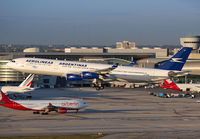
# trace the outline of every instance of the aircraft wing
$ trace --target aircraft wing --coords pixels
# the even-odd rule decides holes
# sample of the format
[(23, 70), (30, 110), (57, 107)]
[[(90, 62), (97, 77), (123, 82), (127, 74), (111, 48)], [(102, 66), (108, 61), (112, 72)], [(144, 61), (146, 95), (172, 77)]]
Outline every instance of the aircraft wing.
[(43, 108), (43, 110), (47, 111), (46, 112), (56, 111), (61, 107), (58, 107), (54, 105), (53, 106), (50, 102), (49, 105)]
[[(88, 72), (95, 73), (99, 75), (103, 75), (111, 73), (110, 72), (118, 67), (118, 63), (116, 63), (116, 64), (108, 68), (103, 69), (99, 70), (95, 70), (87, 71)], [(71, 74), (81, 75), (81, 73), (73, 73)]]
[[(52, 105), (50, 102), (49, 105), (43, 108), (44, 111), (47, 112), (55, 111), (59, 113), (66, 113), (68, 109), (69, 110), (74, 110), (72, 107), (63, 106), (63, 107)], [(78, 109), (74, 109), (76, 110)]]
[[(71, 76), (75, 76), (73, 75), (77, 76), (75, 75), (80, 76), (84, 76), (84, 75), (88, 76), (89, 75), (90, 76), (94, 76), (92, 75), (97, 76), (95, 75), (102, 76), (108, 76), (108, 75), (110, 72), (118, 67), (118, 63), (116, 64), (104, 69), (96, 70), (96, 69), (88, 71), (78, 72), (73, 72), (68, 75)], [(64, 78), (66, 75), (67, 74), (63, 74)], [(76, 78), (74, 77), (69, 77), (72, 78)], [(86, 75), (87, 73), (88, 75)]]
[(98, 74), (109, 74), (110, 72), (118, 67), (118, 63), (117, 63), (111, 67), (104, 69), (93, 71), (91, 72)]

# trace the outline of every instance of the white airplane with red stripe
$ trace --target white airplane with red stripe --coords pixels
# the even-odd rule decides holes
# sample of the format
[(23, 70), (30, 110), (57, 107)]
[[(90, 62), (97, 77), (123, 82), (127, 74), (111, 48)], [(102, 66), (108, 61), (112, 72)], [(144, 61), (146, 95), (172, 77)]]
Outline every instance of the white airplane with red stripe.
[(163, 84), (161, 85), (160, 86), (160, 87), (169, 89), (174, 90), (181, 91), (181, 89), (177, 86), (178, 85), (174, 83), (173, 80), (169, 79), (165, 80), (163, 80)]
[(52, 111), (55, 111), (59, 113), (65, 113), (69, 110), (76, 110), (78, 113), (78, 110), (84, 108), (88, 106), (84, 101), (80, 100), (16, 100), (16, 101), (9, 99), (0, 89), (0, 105), (5, 107), (18, 110), (29, 111), (33, 111), (34, 114), (40, 114), (38, 113), (42, 112), (42, 114), (47, 114)]
[(168, 79), (163, 81), (165, 83), (161, 85), (160, 86), (160, 87), (169, 89), (173, 90), (182, 91), (187, 91), (196, 92), (200, 92), (200, 84), (184, 84), (176, 83), (172, 80), (171, 79)]
[(12, 93), (23, 93), (27, 92), (32, 91), (36, 88), (32, 88), (30, 87), (34, 77), (34, 74), (29, 74), (25, 80), (18, 86), (2, 86), (1, 89), (6, 95)]

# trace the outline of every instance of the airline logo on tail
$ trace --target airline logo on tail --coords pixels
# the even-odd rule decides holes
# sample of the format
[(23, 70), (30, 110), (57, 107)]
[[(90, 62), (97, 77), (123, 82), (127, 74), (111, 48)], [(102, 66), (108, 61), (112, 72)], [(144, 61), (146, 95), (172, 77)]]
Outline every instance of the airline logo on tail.
[(29, 75), (19, 86), (19, 87), (30, 88), (32, 82), (34, 77), (34, 74), (29, 74)]
[(171, 70), (181, 71), (188, 58), (188, 57), (190, 54), (192, 50), (192, 48), (190, 47), (183, 47), (182, 49), (171, 58), (162, 65), (158, 67), (158, 69)]
[(0, 89), (0, 105), (4, 105), (6, 102), (10, 102), (10, 101)]
[(169, 89), (174, 90), (181, 91), (181, 89), (170, 79), (166, 79), (168, 80), (163, 80), (164, 84), (162, 85), (160, 85), (160, 87)]
[(181, 60), (184, 60), (181, 58), (172, 58), (171, 62), (172, 62), (185, 63)]

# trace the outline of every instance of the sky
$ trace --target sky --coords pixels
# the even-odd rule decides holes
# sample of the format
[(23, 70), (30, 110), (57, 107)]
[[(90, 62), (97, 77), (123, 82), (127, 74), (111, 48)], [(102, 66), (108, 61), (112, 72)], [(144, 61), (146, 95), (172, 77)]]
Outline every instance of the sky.
[(104, 46), (115, 45), (115, 42), (124, 40), (131, 41), (135, 41), (137, 45), (179, 45), (179, 38), (185, 36), (200, 35), (200, 7), (199, 9), (200, 1), (198, 0), (0, 0), (0, 44), (53, 44), (76, 45), (100, 45)]

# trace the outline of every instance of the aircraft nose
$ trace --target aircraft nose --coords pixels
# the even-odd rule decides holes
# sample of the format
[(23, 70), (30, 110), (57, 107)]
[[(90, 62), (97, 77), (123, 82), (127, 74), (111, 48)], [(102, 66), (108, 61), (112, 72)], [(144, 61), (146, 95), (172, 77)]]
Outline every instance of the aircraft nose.
[(10, 61), (5, 65), (9, 68), (15, 68), (16, 66), (15, 60), (10, 60), (12, 61)]
[(88, 105), (89, 104), (84, 104), (84, 107), (87, 107)]
[(6, 66), (10, 68), (12, 63), (11, 62), (10, 60), (6, 65)]
[(82, 108), (84, 108), (88, 106), (88, 103), (87, 105), (84, 101), (80, 106)]

